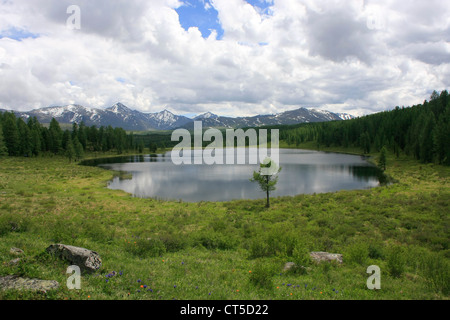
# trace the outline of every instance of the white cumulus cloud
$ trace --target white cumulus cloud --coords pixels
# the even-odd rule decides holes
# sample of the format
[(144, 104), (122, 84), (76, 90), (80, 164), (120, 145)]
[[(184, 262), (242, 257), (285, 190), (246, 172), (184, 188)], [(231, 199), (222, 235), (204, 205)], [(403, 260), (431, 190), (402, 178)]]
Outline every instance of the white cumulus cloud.
[[(400, 105), (420, 104), (434, 90), (448, 89), (450, 82), (450, 9), (443, 1), (397, 0), (281, 0), (265, 1), (270, 6), (264, 11), (243, 0), (199, 0), (205, 11), (215, 10), (224, 34), (219, 40), (215, 31), (206, 39), (194, 25), (187, 30), (183, 29), (176, 9), (185, 3), (180, 0), (107, 0), (90, 1), (86, 0), (7, 0), (0, 3), (0, 108), (25, 110), (52, 105), (79, 104), (91, 107), (108, 107), (119, 101), (135, 109), (148, 112), (156, 112), (168, 107), (174, 112), (190, 114), (210, 111), (217, 114), (236, 116), (279, 112), (300, 107), (316, 107), (359, 115), (380, 111)], [(70, 30), (66, 24), (68, 18), (67, 9), (70, 5), (78, 5), (81, 11), (80, 30)]]

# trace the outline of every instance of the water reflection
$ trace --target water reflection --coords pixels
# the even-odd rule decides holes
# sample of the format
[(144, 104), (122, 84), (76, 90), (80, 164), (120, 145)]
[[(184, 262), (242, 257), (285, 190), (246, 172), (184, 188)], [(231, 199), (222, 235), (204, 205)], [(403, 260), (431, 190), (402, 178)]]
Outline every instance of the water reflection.
[[(254, 171), (258, 170), (259, 165), (185, 165), (177, 166), (172, 164), (170, 154), (163, 155), (133, 156), (85, 161), (82, 165), (100, 166), (112, 170), (132, 173), (132, 179), (123, 179), (116, 177), (109, 184), (109, 188), (123, 190), (137, 197), (150, 197), (164, 199), (181, 200), (189, 202), (210, 201), (227, 201), (237, 199), (260, 199), (265, 197), (264, 193), (259, 190), (257, 185), (249, 181)], [(363, 157), (348, 155), (299, 150), (281, 149), (280, 154), (280, 165), (284, 168), (279, 176), (278, 189), (271, 194), (275, 197), (279, 196), (320, 193), (376, 187), (383, 182), (383, 176), (377, 168), (367, 162)]]

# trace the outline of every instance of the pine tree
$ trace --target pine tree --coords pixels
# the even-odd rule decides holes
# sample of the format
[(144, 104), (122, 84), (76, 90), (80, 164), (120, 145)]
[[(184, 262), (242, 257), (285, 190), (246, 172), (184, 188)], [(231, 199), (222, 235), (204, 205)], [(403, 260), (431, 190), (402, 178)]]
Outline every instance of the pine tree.
[(362, 148), (364, 152), (364, 154), (369, 154), (371, 150), (371, 146), (370, 137), (369, 133), (367, 131), (363, 133), (362, 133), (360, 137), (360, 145)]
[(0, 156), (4, 156), (8, 155), (8, 152), (5, 144), (3, 135), (3, 131), (1, 123), (0, 124)]
[[(266, 192), (266, 208), (270, 208), (270, 192), (276, 190), (276, 185), (278, 182), (278, 178), (277, 174), (281, 171), (281, 167), (280, 167), (271, 160), (267, 158), (260, 166), (260, 170), (253, 173), (253, 178), (249, 181), (258, 183), (262, 191)], [(268, 172), (263, 172), (263, 169), (270, 171), (270, 174), (264, 174)]]
[(157, 144), (153, 142), (150, 142), (149, 147), (150, 153), (156, 153), (158, 148)]
[(66, 156), (69, 160), (69, 162), (73, 162), (72, 161), (76, 154), (75, 152), (75, 148), (73, 143), (72, 138), (70, 138), (67, 143), (66, 147), (66, 151), (65, 152)]
[(53, 118), (50, 123), (49, 131), (50, 137), (51, 145), (50, 152), (51, 150), (54, 154), (58, 154), (62, 149), (62, 142), (63, 132), (58, 122)]
[(62, 140), (62, 148), (65, 150), (67, 150), (67, 147), (69, 142), (72, 138), (71, 137), (71, 132), (70, 134), (69, 130), (65, 130), (63, 133)]
[(17, 122), (14, 113), (8, 113), (8, 112), (4, 114), (3, 129), (3, 135), (6, 147), (10, 156), (18, 156), (20, 152), (19, 147), (19, 134), (17, 126)]
[(81, 122), (79, 126), (78, 135), (78, 139), (83, 147), (83, 150), (87, 150), (87, 128), (83, 121)]
[(38, 156), (42, 150), (42, 142), (41, 131), (41, 127), (36, 117), (30, 117), (27, 124), (29, 128), (30, 129), (32, 154), (35, 156)]
[(75, 138), (73, 142), (74, 147), (75, 151), (75, 157), (77, 161), (78, 161), (84, 158), (84, 152), (83, 147), (78, 138)]
[(32, 156), (32, 149), (31, 134), (30, 130), (28, 126), (23, 120), (22, 118), (18, 118), (17, 123), (17, 125), (19, 133), (19, 154), (22, 156), (28, 157)]
[(383, 146), (380, 152), (380, 158), (379, 156), (378, 166), (381, 170), (385, 171), (386, 170), (387, 162), (387, 150), (385, 146)]
[(434, 150), (436, 157), (437, 161), (441, 164), (450, 164), (450, 102), (449, 102), (446, 109), (445, 113), (441, 115), (437, 124), (433, 132), (433, 136)]
[(426, 163), (433, 161), (433, 133), (435, 126), (435, 118), (433, 113), (428, 113), (424, 115), (424, 120), (421, 124), (422, 128), (421, 132), (419, 136), (419, 159)]
[(144, 151), (144, 144), (142, 140), (138, 145), (138, 151), (139, 153), (143, 153)]

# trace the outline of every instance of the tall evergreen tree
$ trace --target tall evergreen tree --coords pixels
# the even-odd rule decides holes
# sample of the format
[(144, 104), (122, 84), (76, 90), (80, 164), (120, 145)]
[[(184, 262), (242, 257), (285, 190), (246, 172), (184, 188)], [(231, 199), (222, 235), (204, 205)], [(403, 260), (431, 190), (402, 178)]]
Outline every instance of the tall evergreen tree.
[(78, 138), (75, 138), (73, 142), (75, 153), (75, 157), (77, 161), (78, 161), (84, 158), (84, 152), (83, 147)]
[(69, 130), (65, 130), (63, 133), (62, 140), (62, 148), (65, 150), (67, 150), (67, 146), (70, 140), (72, 140), (71, 134)]
[(8, 151), (4, 141), (3, 133), (3, 129), (0, 121), (0, 156), (4, 156), (8, 155)]
[(440, 117), (437, 123), (433, 132), (433, 137), (434, 151), (436, 155), (436, 160), (441, 164), (450, 164), (450, 101), (447, 105), (446, 110)]
[(50, 145), (50, 151), (54, 153), (54, 154), (58, 154), (62, 149), (62, 144), (63, 132), (58, 122), (53, 118), (50, 123), (49, 131), (51, 147)]
[(433, 139), (433, 133), (435, 125), (435, 118), (433, 113), (425, 113), (423, 119), (424, 119), (422, 123), (422, 128), (421, 132), (419, 136), (419, 151), (420, 149), (419, 158), (420, 160), (426, 163), (433, 161), (433, 146), (434, 148)]
[(15, 114), (11, 112), (8, 112), (3, 115), (4, 120), (3, 121), (3, 134), (6, 147), (10, 156), (18, 156), (20, 152), (19, 147), (19, 132), (17, 127), (17, 123), (16, 119)]
[(367, 131), (363, 133), (362, 133), (360, 137), (360, 145), (364, 152), (364, 154), (369, 154), (371, 150), (371, 146), (370, 137), (369, 133)]
[(82, 146), (83, 146), (83, 150), (87, 150), (87, 128), (83, 121), (81, 122), (79, 126), (78, 135), (78, 139)]
[(22, 118), (18, 118), (17, 120), (17, 124), (19, 135), (19, 155), (27, 157), (32, 156), (32, 147), (31, 136), (31, 132), (28, 126), (23, 120)]
[(30, 130), (31, 138), (32, 153), (35, 157), (36, 156), (40, 154), (42, 150), (42, 145), (41, 126), (36, 117), (32, 117), (28, 120), (27, 124)]
[(380, 155), (378, 163), (378, 167), (382, 170), (384, 171), (386, 170), (387, 162), (387, 150), (385, 146), (384, 146), (381, 148)]
[(72, 161), (75, 157), (76, 156), (75, 149), (72, 139), (73, 138), (70, 138), (67, 143), (66, 147), (66, 151), (65, 152), (66, 156), (69, 160), (69, 162), (73, 162)]

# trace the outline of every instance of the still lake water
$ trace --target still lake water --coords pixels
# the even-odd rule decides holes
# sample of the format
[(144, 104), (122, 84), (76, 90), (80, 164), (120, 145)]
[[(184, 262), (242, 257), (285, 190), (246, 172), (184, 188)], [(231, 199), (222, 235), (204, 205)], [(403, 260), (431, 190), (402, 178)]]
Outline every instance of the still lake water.
[[(178, 166), (172, 163), (170, 152), (162, 155), (132, 156), (85, 161), (82, 165), (98, 166), (108, 169), (133, 174), (131, 179), (116, 177), (108, 184), (109, 189), (122, 190), (137, 197), (162, 199), (167, 200), (182, 200), (186, 202), (215, 201), (225, 201), (243, 199), (265, 199), (265, 193), (260, 190), (258, 184), (250, 182), (254, 171), (259, 170), (259, 165), (182, 165)], [(366, 189), (379, 186), (382, 180), (382, 175), (379, 169), (366, 161), (365, 157), (350, 155), (290, 149), (280, 149), (280, 164), (282, 168), (277, 186), (277, 190), (271, 193), (272, 197), (332, 192), (342, 190)]]

